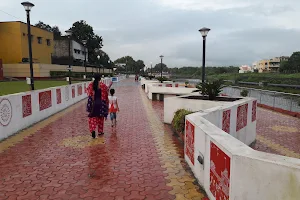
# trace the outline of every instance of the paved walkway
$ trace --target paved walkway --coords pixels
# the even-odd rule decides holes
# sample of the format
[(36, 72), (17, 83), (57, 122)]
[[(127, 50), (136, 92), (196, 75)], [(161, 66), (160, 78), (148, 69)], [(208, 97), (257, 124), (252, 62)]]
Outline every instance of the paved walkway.
[(158, 200), (177, 199), (202, 200), (204, 196), (197, 186), (192, 183), (196, 180), (191, 176), (183, 159), (183, 149), (173, 137), (171, 131), (161, 121), (159, 113), (148, 99), (138, 85), (131, 80), (127, 80), (120, 84), (116, 85), (116, 94), (119, 98), (120, 110), (118, 121), (118, 127), (114, 130), (106, 123), (104, 136), (93, 140), (88, 132), (87, 117), (85, 110), (85, 102), (80, 103), (33, 126), (0, 143), (0, 199), (68, 199), (72, 200), (83, 199), (113, 200), (141, 199)]
[(300, 158), (300, 119), (286, 115), (276, 112), (260, 108), (257, 114), (257, 140), (255, 145), (253, 145), (253, 148), (260, 151), (282, 155), (296, 158)]

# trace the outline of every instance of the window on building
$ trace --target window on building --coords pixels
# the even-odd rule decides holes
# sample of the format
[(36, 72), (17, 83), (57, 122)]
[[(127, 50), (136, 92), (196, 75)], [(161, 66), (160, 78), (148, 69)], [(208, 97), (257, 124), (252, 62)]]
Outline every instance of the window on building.
[(45, 41), (47, 42), (47, 46), (51, 46), (51, 41), (52, 40), (48, 39)]
[(38, 43), (41, 44), (42, 44), (42, 37), (37, 37)]

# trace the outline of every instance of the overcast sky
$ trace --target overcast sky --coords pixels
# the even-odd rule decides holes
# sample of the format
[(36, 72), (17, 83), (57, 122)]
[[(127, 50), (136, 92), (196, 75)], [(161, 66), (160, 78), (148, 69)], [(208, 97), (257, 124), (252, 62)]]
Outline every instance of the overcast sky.
[[(104, 37), (104, 49), (113, 60), (128, 54), (134, 58), (144, 60), (146, 65), (159, 62), (159, 55), (164, 54), (164, 62), (170, 67), (193, 66), (200, 66), (202, 61), (202, 38), (198, 30), (204, 26), (212, 28), (207, 37), (207, 64), (216, 66), (250, 64), (257, 60), (276, 56), (289, 55), (300, 50), (300, 26), (299, 22), (300, 14), (300, 0), (294, 0), (31, 0), (35, 5), (31, 13), (32, 25), (40, 20), (51, 25), (57, 25), (63, 31), (70, 27), (74, 21), (86, 20), (88, 24), (92, 25), (96, 33)], [(20, 0), (1, 0), (0, 9), (0, 21), (26, 20), (25, 12)]]

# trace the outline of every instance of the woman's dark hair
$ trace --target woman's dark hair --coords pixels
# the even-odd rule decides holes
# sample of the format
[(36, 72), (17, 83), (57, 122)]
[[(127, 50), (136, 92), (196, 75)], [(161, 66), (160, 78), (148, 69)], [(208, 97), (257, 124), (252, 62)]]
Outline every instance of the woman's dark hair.
[(115, 90), (114, 89), (110, 89), (110, 93), (112, 97), (115, 93)]
[(95, 74), (94, 77), (95, 81), (94, 79), (93, 85), (93, 89), (95, 92), (98, 88), (99, 82), (101, 79), (101, 75), (99, 74)]

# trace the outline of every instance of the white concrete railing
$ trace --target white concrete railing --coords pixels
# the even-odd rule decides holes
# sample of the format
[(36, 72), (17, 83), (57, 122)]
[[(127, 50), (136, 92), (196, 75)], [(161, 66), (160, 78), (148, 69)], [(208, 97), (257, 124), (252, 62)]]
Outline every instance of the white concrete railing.
[[(249, 200), (255, 200), (260, 199), (265, 200), (270, 199), (274, 200), (287, 199), (295, 200), (300, 198), (300, 160), (256, 151), (246, 145), (255, 139), (256, 123), (256, 100), (249, 98), (213, 107), (186, 116), (185, 141), (184, 151), (186, 160), (200, 184), (205, 190), (211, 200), (226, 199)], [(165, 105), (170, 104), (175, 105), (171, 100), (176, 98), (165, 98)], [(222, 130), (226, 130), (228, 133), (228, 127), (230, 135)]]
[[(26, 128), (74, 104), (87, 97), (85, 90), (89, 82), (85, 82), (83, 83), (79, 83), (57, 87), (55, 87), (27, 92), (13, 94), (4, 96), (0, 96), (0, 141), (16, 133), (21, 130)], [(107, 85), (111, 84), (111, 78), (106, 78), (102, 81)]]
[(195, 93), (179, 97), (167, 98), (164, 99), (164, 122), (170, 124), (171, 124), (174, 117), (175, 112), (180, 109), (185, 109), (193, 112), (197, 112), (201, 116), (220, 129), (226, 132), (247, 145), (249, 145), (255, 141), (256, 135), (256, 113), (257, 101), (253, 98), (242, 98), (233, 102), (219, 101), (215, 101), (188, 99), (182, 97), (195, 96), (199, 95)]
[(170, 95), (174, 96), (179, 95), (183, 95), (192, 93), (197, 88), (191, 88), (179, 87), (178, 83), (174, 83), (170, 82), (171, 83), (166, 82), (164, 83), (160, 83), (156, 80), (147, 80), (143, 78), (141, 80), (141, 85), (145, 85), (145, 91), (149, 99), (152, 100), (152, 94), (163, 94), (166, 96), (164, 97), (169, 97)]

